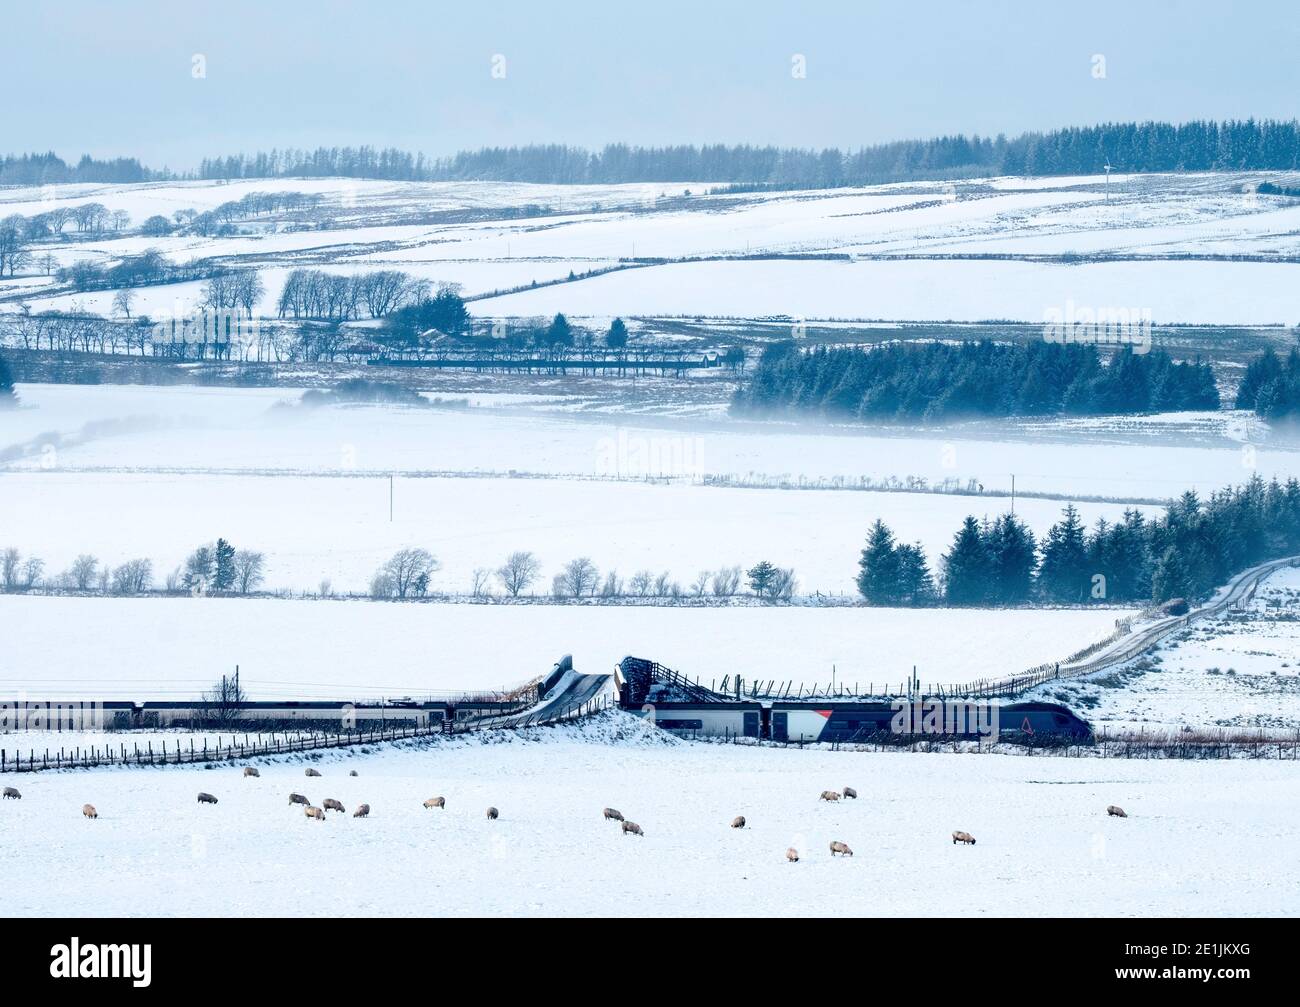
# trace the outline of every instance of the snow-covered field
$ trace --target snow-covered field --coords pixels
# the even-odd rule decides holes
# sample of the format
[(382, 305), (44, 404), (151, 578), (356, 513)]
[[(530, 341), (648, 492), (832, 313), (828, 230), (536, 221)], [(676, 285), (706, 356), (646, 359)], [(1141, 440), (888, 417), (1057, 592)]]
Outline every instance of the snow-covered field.
[[(202, 211), (255, 192), (297, 191), (317, 194), (325, 200), (306, 228), (272, 215), (237, 222), (243, 234), (220, 237), (69, 234), (49, 248), (62, 265), (84, 258), (110, 263), (153, 246), (177, 262), (213, 257), (263, 266), (266, 291), (257, 311), (272, 316), (286, 272), (297, 264), (347, 272), (365, 268), (400, 268), (435, 282), (459, 283), (466, 295), (489, 293), (576, 275), (574, 282), (475, 302), (476, 313), (505, 317), (562, 311), (584, 316), (635, 315), (1042, 321), (1045, 310), (1066, 305), (1147, 309), (1158, 323), (1295, 323), (1300, 311), (1291, 277), (1300, 265), (1263, 262), (1172, 261), (1169, 256), (1244, 255), (1278, 258), (1300, 254), (1300, 209), (1293, 200), (1245, 191), (1265, 178), (1288, 185), (1288, 176), (1247, 174), (1114, 176), (1107, 194), (1104, 178), (1006, 179), (892, 185), (850, 190), (704, 195), (697, 185), (550, 186), (494, 183), (401, 183), (327, 179), (14, 188), (0, 193), (0, 213), (29, 215), (93, 200), (129, 212), (136, 227), (149, 215), (192, 207)], [(0, 295), (19, 295), (34, 309), (79, 306), (108, 313), (113, 293), (53, 293), (43, 274), (0, 279)], [(928, 255), (925, 261), (829, 262), (766, 261), (681, 263), (685, 258), (826, 253), (847, 256)], [(188, 312), (201, 295), (199, 283), (141, 290), (137, 308), (153, 315)], [(960, 261), (935, 257), (972, 254), (1007, 256), (1151, 256), (1166, 261), (1060, 264), (1008, 260)], [(668, 261), (592, 279), (580, 275), (631, 258)]]
[[(275, 408), (299, 400), (301, 389), (191, 387), (23, 385), (18, 388), (23, 407), (0, 420), (0, 470), (87, 470), (267, 472), (324, 474), (463, 473), (634, 477), (665, 475), (683, 477), (727, 476), (743, 480), (892, 480), (924, 479), (929, 486), (979, 484), (989, 492), (1009, 493), (1014, 473), (1018, 492), (1123, 498), (1169, 499), (1192, 487), (1204, 494), (1258, 474), (1265, 478), (1300, 475), (1300, 448), (1244, 413), (1180, 414), (1156, 417), (967, 424), (943, 428), (888, 428), (739, 422), (723, 416), (620, 414), (615, 391), (589, 412), (573, 409), (573, 398), (559, 389), (554, 399), (522, 402), (481, 395), (479, 407), (426, 409), (367, 407), (319, 409)], [(468, 395), (450, 390), (437, 395), (458, 402)]]
[[(932, 559), (944, 553), (966, 514), (993, 517), (1010, 507), (1009, 497), (929, 494), (722, 489), (702, 486), (547, 479), (403, 478), (392, 482), (393, 516), (390, 521), (390, 480), (387, 476), (347, 477), (24, 472), (5, 475), (0, 483), (0, 546), (13, 545), (44, 560), (51, 574), (68, 568), (79, 554), (88, 553), (113, 566), (137, 557), (150, 557), (160, 577), (179, 567), (194, 549), (219, 537), (266, 554), (266, 589), (315, 590), (326, 579), (335, 592), (365, 592), (375, 571), (398, 549), (416, 545), (434, 553), (442, 567), (431, 581), (435, 592), (469, 593), (475, 570), (495, 570), (515, 550), (533, 551), (541, 565), (540, 578), (530, 591), (546, 595), (552, 577), (576, 557), (589, 557), (603, 574), (614, 571), (626, 581), (639, 571), (666, 572), (688, 594), (699, 573), (752, 564), (764, 558), (797, 571), (800, 594), (854, 594), (859, 553), (872, 520), (883, 518), (905, 542), (920, 541)], [(1041, 534), (1061, 515), (1060, 500), (1017, 500), (1016, 512)], [(1081, 504), (1084, 521), (1121, 519), (1125, 504)], [(503, 590), (493, 577), (489, 590)]]
[(1124, 609), (994, 610), (773, 607), (693, 608), (606, 606), (499, 605), (217, 598), (76, 598), (0, 595), (0, 620), (7, 628), (0, 689), (4, 697), (144, 700), (195, 697), (237, 664), (250, 699), (394, 697), (460, 689), (497, 689), (517, 685), (545, 673), (566, 653), (582, 672), (609, 672), (627, 654), (654, 659), (706, 683), (730, 675), (817, 685), (885, 683), (897, 690), (915, 668), (923, 683), (958, 683), (1013, 674), (1042, 662), (1059, 659), (1113, 632), (1115, 620), (1132, 614)]
[(1153, 654), (1077, 682), (1049, 685), (1034, 691), (1036, 696), (1067, 703), (1100, 728), (1178, 731), (1183, 728), (1255, 728), (1300, 730), (1300, 571), (1287, 568), (1262, 583), (1254, 600), (1245, 609), (1197, 623), (1185, 633), (1166, 641)]
[[(40, 843), (41, 883), (8, 885), (0, 915), (105, 916), (420, 915), (939, 916), (1261, 916), (1293, 914), (1300, 861), (1279, 853), (1300, 843), (1300, 821), (1283, 810), (1300, 801), (1300, 778), (1291, 763), (1147, 761), (811, 751), (679, 743), (613, 719), (605, 724), (517, 736), (393, 747), (321, 760), (322, 779), (304, 780), (302, 762), (263, 763), (261, 779), (242, 779), (237, 767), (133, 769), (7, 777), (24, 795), (0, 807), (0, 858), (18, 864)], [(290, 791), (341, 801), (348, 812), (317, 824), (286, 800)], [(600, 814), (610, 805), (643, 827), (645, 837), (625, 836)], [(817, 794), (849, 784), (860, 799), (827, 805)], [(447, 797), (446, 810), (425, 811), (420, 804), (434, 794)], [(847, 842), (855, 856), (831, 858), (831, 840)], [(976, 846), (953, 846), (955, 828), (974, 834)], [(218, 796), (215, 807), (194, 802), (199, 789)], [(1107, 818), (1108, 804), (1122, 804), (1130, 818)], [(97, 821), (80, 817), (85, 802), (96, 805)], [(368, 819), (350, 817), (361, 802), (371, 805)], [(748, 820), (744, 830), (728, 828), (738, 813)], [(799, 850), (799, 863), (785, 861), (787, 846)], [(501, 810), (497, 822), (484, 817), (489, 804)]]
[(817, 319), (896, 319), (971, 322), (998, 319), (1040, 323), (1054, 310), (1066, 315), (1069, 305), (1122, 307), (1162, 324), (1294, 324), (1300, 316), (1300, 298), (1294, 293), (1300, 266), (1292, 263), (1192, 261), (1109, 262), (1084, 265), (1014, 261), (899, 260), (844, 262), (780, 260), (695, 262), (616, 272), (581, 281), (479, 300), (470, 305), (475, 314), (489, 317), (551, 315), (558, 311), (580, 317), (608, 317), (613, 315)]

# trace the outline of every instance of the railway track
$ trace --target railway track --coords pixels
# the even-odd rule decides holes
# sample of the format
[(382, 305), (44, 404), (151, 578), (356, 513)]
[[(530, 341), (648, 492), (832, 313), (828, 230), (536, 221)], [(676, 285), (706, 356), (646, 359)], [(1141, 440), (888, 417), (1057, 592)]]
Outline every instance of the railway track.
[(1281, 569), (1300, 565), (1300, 557), (1287, 557), (1251, 568), (1235, 576), (1205, 604), (1183, 616), (1172, 616), (1158, 621), (1077, 662), (1060, 665), (1058, 677), (1063, 678), (1091, 674), (1132, 660), (1172, 635), (1202, 619), (1219, 615), (1252, 599), (1260, 583)]

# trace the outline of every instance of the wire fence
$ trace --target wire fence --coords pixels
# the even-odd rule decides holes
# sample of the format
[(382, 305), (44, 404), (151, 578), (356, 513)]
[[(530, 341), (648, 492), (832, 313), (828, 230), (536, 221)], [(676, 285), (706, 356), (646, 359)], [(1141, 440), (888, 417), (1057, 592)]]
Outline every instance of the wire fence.
[(127, 747), (126, 743), (53, 748), (29, 748), (26, 757), (0, 748), (0, 773), (22, 773), (52, 770), (105, 768), (119, 766), (158, 766), (213, 763), (340, 749), (437, 736), (452, 736), (492, 730), (518, 730), (575, 721), (613, 708), (617, 703), (608, 692), (581, 702), (553, 705), (530, 714), (492, 715), (461, 721), (450, 719), (432, 721), (423, 725), (375, 725), (333, 732), (323, 731), (304, 732), (288, 738), (246, 733), (201, 740), (177, 738), (173, 746), (166, 738)]

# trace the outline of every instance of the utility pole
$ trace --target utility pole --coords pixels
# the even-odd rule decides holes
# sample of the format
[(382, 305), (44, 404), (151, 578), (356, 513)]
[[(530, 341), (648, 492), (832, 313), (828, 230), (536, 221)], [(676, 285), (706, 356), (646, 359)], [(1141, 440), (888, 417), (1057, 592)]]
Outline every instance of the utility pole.
[(1109, 202), (1109, 180), (1112, 169), (1112, 166), (1108, 161), (1103, 167), (1106, 174), (1105, 197), (1106, 202)]
[(1010, 509), (1013, 516), (1015, 512), (1015, 480), (1016, 478), (1014, 472), (1011, 475), (1011, 504)]

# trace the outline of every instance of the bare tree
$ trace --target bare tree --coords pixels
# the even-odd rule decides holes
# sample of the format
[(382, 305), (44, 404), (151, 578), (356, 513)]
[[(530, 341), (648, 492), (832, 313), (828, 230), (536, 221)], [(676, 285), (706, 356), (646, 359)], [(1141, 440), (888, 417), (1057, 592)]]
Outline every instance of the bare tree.
[(260, 272), (256, 268), (238, 269), (232, 276), (233, 296), (237, 306), (242, 307), (245, 313), (251, 318), (258, 302), (265, 292), (265, 287), (260, 277)]
[(697, 597), (701, 597), (707, 592), (712, 576), (710, 571), (705, 570), (700, 572), (697, 576), (691, 587), (692, 593)]
[(125, 596), (144, 594), (151, 588), (153, 581), (152, 562), (147, 559), (134, 559), (120, 565), (112, 570), (111, 589), (114, 594)]
[(639, 597), (645, 597), (650, 594), (654, 579), (654, 575), (649, 570), (639, 570), (631, 578), (629, 582), (629, 589), (632, 595)]
[(440, 566), (435, 557), (426, 550), (418, 548), (405, 548), (394, 554), (381, 568), (372, 582), (372, 595), (377, 593), (374, 589), (377, 585), (384, 589), (378, 595), (402, 599), (425, 593), (431, 576)]
[(257, 589), (263, 581), (265, 562), (264, 553), (248, 550), (240, 550), (235, 553), (233, 560), (235, 575), (235, 587), (239, 594), (245, 595)]
[(131, 316), (131, 307), (136, 296), (134, 291), (129, 288), (125, 288), (116, 292), (113, 299), (113, 308), (115, 311), (129, 319)]
[(516, 597), (534, 583), (540, 571), (540, 564), (532, 552), (517, 551), (510, 554), (503, 565), (495, 573), (510, 597)]
[(477, 568), (472, 572), (471, 589), (471, 596), (475, 598), (481, 598), (490, 595), (489, 586), (492, 572), (485, 568)]
[(769, 589), (769, 598), (787, 601), (791, 599), (797, 587), (797, 579), (793, 569), (777, 568), (773, 576)]
[(91, 554), (81, 554), (74, 561), (69, 571), (69, 581), (78, 591), (87, 591), (91, 589), (96, 580), (98, 569), (98, 560)]
[(22, 590), (29, 591), (36, 587), (44, 569), (44, 561), (34, 556), (28, 558), (23, 564), (22, 568), (21, 583)]
[(570, 597), (577, 598), (594, 594), (599, 582), (599, 576), (597, 568), (589, 558), (581, 557), (566, 564), (561, 573), (556, 575), (553, 581), (553, 592), (556, 597)]
[(17, 548), (9, 547), (0, 552), (0, 584), (7, 593), (18, 589), (19, 581), (21, 556)]
[(712, 591), (715, 597), (724, 598), (733, 597), (738, 591), (742, 575), (742, 570), (738, 565), (733, 567), (721, 569), (714, 574), (712, 581)]
[(601, 598), (614, 598), (623, 595), (623, 582), (615, 570), (611, 570), (607, 574), (600, 591)]
[(236, 721), (242, 716), (244, 704), (249, 700), (240, 683), (238, 672), (232, 676), (225, 676), (210, 689), (202, 694), (199, 703), (199, 713), (202, 720), (210, 723), (227, 724)]

